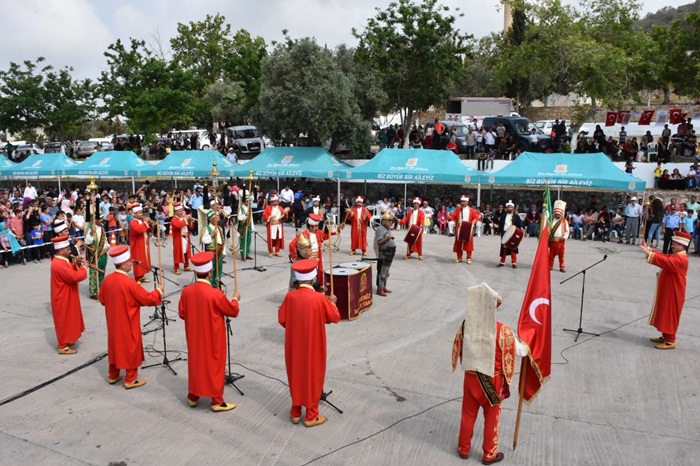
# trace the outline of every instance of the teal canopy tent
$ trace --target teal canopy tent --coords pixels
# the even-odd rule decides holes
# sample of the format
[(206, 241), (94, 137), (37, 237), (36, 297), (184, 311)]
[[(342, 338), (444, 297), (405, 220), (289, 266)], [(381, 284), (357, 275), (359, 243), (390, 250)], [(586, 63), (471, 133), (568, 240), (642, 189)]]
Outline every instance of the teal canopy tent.
[(644, 191), (647, 183), (618, 169), (604, 153), (579, 154), (551, 153), (536, 153), (524, 152), (514, 161), (502, 169), (489, 175), (484, 173), (484, 181), (496, 186), (504, 185), (523, 186), (543, 186), (548, 184), (552, 187), (595, 188), (600, 189), (626, 191)]
[(480, 172), (464, 165), (456, 154), (450, 151), (442, 150), (414, 149), (384, 149), (372, 159), (359, 166), (344, 172), (344, 179), (352, 180), (412, 182), (474, 184), (478, 184), (481, 176)]
[(213, 150), (207, 151), (173, 151), (166, 158), (159, 162), (144, 168), (141, 171), (141, 176), (184, 178), (191, 178), (206, 177), (212, 169), (213, 162), (216, 161), (217, 165), (217, 170), (224, 176), (233, 176), (240, 175), (242, 172), (239, 165), (228, 160), (218, 152)]
[(9, 170), (15, 167), (17, 164), (9, 159), (3, 155), (1, 156), (0, 157), (0, 176), (4, 176), (4, 171)]
[(84, 161), (74, 165), (67, 169), (65, 175), (70, 176), (89, 177), (87, 176), (104, 177), (129, 177), (142, 176), (140, 172), (151, 165), (139, 157), (134, 152), (128, 151), (101, 151), (96, 152)]
[(63, 154), (50, 153), (48, 154), (32, 154), (19, 164), (13, 164), (5, 169), (5, 164), (0, 165), (0, 175), (19, 178), (25, 178), (43, 176), (59, 177), (68, 175), (67, 171), (79, 164)]
[(352, 166), (336, 158), (325, 149), (321, 147), (268, 147), (260, 154), (247, 163), (240, 165), (237, 176), (247, 176), (253, 169), (253, 176), (259, 178), (265, 177), (282, 178), (302, 177), (323, 179), (338, 178), (343, 173), (352, 168)]

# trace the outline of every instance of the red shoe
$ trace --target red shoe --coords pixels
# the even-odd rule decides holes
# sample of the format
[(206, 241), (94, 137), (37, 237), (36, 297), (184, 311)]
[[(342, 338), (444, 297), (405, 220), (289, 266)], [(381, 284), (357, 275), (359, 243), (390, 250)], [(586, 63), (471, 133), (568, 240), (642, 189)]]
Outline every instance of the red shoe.
[(387, 289), (386, 287), (382, 289), (384, 290), (383, 291), (386, 293), (392, 293), (392, 291)]
[(388, 295), (382, 290), (384, 289), (380, 289), (377, 291), (377, 295), (386, 297)]

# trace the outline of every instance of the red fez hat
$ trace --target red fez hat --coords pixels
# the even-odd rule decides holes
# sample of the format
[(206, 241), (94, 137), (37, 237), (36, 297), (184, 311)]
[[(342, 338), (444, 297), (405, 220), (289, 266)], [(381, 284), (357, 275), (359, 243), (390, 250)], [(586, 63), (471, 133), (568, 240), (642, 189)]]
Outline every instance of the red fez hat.
[(213, 269), (212, 261), (214, 258), (214, 254), (210, 252), (201, 252), (194, 255), (190, 259), (194, 267), (194, 271), (198, 273), (206, 273)]
[(130, 258), (130, 254), (129, 247), (125, 245), (121, 245), (114, 248), (110, 250), (108, 254), (112, 259), (113, 263), (116, 265), (126, 262)]
[(55, 250), (63, 249), (64, 248), (69, 247), (70, 243), (69, 242), (69, 237), (70, 236), (66, 235), (65, 236), (55, 237), (51, 239), (52, 242)]
[(311, 259), (303, 259), (297, 261), (293, 263), (292, 268), (294, 270), (296, 278), (300, 281), (304, 281), (313, 280), (316, 276), (316, 271), (318, 264), (317, 260)]

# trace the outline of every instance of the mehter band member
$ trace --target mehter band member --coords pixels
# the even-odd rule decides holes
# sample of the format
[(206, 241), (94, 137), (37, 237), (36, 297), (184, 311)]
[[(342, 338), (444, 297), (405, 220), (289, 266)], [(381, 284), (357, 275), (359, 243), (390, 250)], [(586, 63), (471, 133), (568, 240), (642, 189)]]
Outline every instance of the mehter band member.
[(51, 265), (51, 306), (58, 346), (58, 354), (69, 355), (77, 353), (75, 349), (71, 348), (77, 341), (85, 329), (77, 284), (87, 278), (87, 270), (83, 263), (82, 258), (78, 258), (74, 264), (69, 261), (70, 253), (69, 236), (62, 236), (51, 239), (55, 252)]

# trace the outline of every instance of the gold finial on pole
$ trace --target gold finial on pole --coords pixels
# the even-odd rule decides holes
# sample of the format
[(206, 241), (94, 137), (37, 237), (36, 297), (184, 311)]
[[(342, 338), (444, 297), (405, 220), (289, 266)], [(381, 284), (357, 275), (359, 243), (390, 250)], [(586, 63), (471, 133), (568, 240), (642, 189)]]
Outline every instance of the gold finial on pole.
[(98, 185), (96, 184), (95, 183), (95, 177), (93, 176), (90, 177), (90, 183), (85, 187), (88, 189), (92, 191), (96, 191), (98, 189)]

